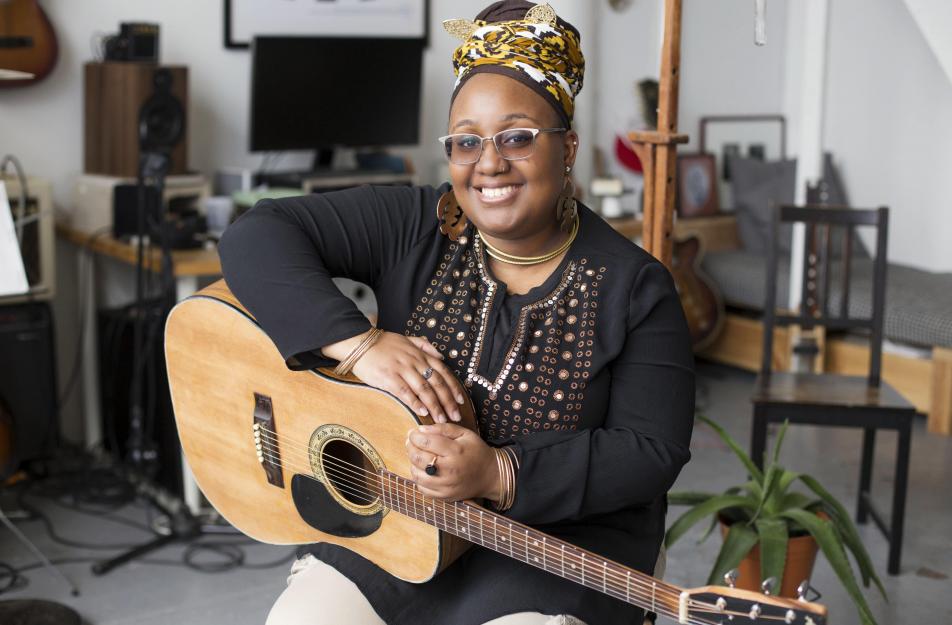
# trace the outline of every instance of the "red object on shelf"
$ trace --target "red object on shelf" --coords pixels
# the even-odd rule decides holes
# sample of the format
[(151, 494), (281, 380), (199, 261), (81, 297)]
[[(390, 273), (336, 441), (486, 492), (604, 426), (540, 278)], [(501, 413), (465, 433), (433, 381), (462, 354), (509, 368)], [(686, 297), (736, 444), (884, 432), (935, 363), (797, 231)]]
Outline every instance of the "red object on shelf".
[(628, 169), (636, 173), (643, 173), (643, 167), (640, 159), (633, 149), (631, 143), (627, 140), (620, 136), (616, 135), (615, 144), (615, 151), (616, 157), (620, 163)]

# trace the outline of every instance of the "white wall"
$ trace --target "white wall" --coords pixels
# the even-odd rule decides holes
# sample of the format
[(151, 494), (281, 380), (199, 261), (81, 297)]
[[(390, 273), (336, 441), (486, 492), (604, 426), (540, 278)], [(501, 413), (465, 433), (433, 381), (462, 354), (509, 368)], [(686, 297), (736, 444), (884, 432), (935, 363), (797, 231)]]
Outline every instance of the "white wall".
[[(768, 46), (759, 48), (753, 44), (753, 4), (748, 0), (683, 0), (679, 131), (690, 135), (691, 142), (681, 151), (695, 151), (698, 146), (698, 125), (704, 115), (780, 113), (783, 105), (783, 75), (786, 28), (786, 13), (771, 6), (768, 10)], [(623, 174), (629, 184), (635, 179), (626, 174), (615, 158), (613, 144), (616, 135), (645, 127), (635, 84), (644, 78), (658, 78), (662, 38), (663, 0), (640, 0), (620, 14), (603, 6), (598, 21), (598, 65), (595, 69), (598, 93), (597, 135), (598, 145), (607, 159), (612, 174)]]
[[(161, 24), (161, 61), (189, 66), (189, 120), (190, 130), (189, 165), (207, 174), (222, 166), (258, 167), (263, 155), (248, 153), (247, 123), (249, 112), (250, 53), (245, 50), (227, 50), (222, 44), (222, 2), (218, 0), (82, 0), (48, 0), (42, 4), (54, 25), (60, 44), (60, 58), (54, 73), (41, 83), (25, 89), (0, 91), (0, 152), (15, 152), (32, 174), (53, 179), (56, 201), (61, 204), (70, 201), (74, 177), (81, 172), (83, 159), (82, 64), (92, 59), (91, 44), (95, 34), (117, 31), (119, 21), (151, 21)], [(440, 24), (443, 19), (474, 16), (484, 3), (467, 0), (433, 0), (431, 11), (431, 44), (425, 53), (420, 146), (401, 150), (413, 157), (424, 182), (439, 182), (438, 167), (442, 161), (434, 139), (445, 133), (449, 99), (455, 79), (450, 58), (458, 41), (444, 32)], [(586, 41), (593, 41), (594, 6), (585, 0), (560, 0), (554, 4), (561, 14), (581, 28)], [(593, 119), (594, 81), (590, 81), (579, 102), (578, 126), (584, 130)], [(295, 168), (309, 164), (309, 154), (291, 152), (280, 160), (279, 167)], [(579, 166), (585, 171), (589, 158), (587, 154)]]
[(889, 259), (893, 261), (938, 271), (952, 271), (952, 202), (949, 187), (952, 170), (952, 85), (901, 0), (837, 0), (831, 4), (825, 131), (825, 144), (837, 156), (852, 205), (865, 207), (890, 206)]

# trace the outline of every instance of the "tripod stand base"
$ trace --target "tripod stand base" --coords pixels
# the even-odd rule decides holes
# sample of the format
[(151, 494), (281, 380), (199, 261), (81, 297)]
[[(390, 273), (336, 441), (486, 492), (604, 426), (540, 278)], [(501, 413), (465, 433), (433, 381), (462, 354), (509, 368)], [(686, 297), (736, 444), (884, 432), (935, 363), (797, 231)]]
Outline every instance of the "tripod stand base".
[(81, 620), (79, 614), (70, 608), (54, 602), (42, 600), (7, 600), (0, 602), (0, 623), (7, 625), (81, 625)]

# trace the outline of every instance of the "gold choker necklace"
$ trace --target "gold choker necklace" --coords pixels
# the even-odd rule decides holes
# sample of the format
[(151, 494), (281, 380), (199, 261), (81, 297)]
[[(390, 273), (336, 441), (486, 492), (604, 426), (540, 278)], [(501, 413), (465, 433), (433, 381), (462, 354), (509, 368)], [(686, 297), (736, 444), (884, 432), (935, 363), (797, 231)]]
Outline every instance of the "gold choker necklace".
[(519, 265), (531, 265), (543, 263), (560, 255), (567, 250), (575, 239), (579, 229), (580, 221), (578, 216), (576, 216), (572, 228), (566, 240), (556, 249), (541, 256), (529, 257), (518, 256), (506, 253), (492, 246), (484, 237), (480, 236), (488, 255), (497, 260), (508, 264)]

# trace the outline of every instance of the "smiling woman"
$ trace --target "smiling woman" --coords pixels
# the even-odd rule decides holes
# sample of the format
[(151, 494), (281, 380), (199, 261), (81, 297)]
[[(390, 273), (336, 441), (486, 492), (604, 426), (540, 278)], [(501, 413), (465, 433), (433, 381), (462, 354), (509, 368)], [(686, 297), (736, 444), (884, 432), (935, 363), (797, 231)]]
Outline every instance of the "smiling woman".
[[(423, 494), (449, 500), (484, 499), (507, 516), (641, 571), (653, 572), (664, 532), (665, 495), (689, 456), (694, 391), (693, 356), (681, 307), (667, 269), (575, 200), (570, 175), (580, 142), (571, 122), (584, 73), (579, 33), (546, 5), (510, 0), (491, 4), (473, 20), (450, 20), (446, 29), (462, 40), (452, 59), (458, 78), (441, 147), (450, 164), (451, 185), (406, 188), (370, 187), (260, 203), (225, 232), (220, 248), (226, 281), (295, 370), (334, 365), (399, 398), (432, 425), (412, 430), (406, 440), (412, 479)], [(639, 622), (640, 609), (486, 549), (471, 549), (426, 584), (405, 583), (341, 547), (319, 543), (295, 564), (289, 586), (273, 608), (269, 623), (493, 623), (497, 625)], [(332, 283), (336, 275), (358, 280), (374, 288), (380, 310), (376, 329)], [(478, 433), (459, 426), (459, 404), (466, 392), (477, 410)]]

